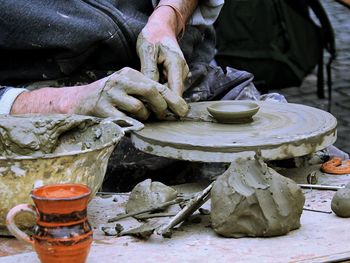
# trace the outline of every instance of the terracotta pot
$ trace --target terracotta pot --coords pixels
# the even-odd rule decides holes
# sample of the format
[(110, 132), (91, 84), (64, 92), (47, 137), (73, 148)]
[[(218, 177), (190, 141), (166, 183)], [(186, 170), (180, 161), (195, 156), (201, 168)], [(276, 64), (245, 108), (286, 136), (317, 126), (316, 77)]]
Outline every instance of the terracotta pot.
[[(42, 263), (82, 263), (86, 260), (93, 238), (93, 233), (87, 218), (87, 205), (91, 191), (89, 187), (79, 184), (56, 184), (52, 185), (48, 185), (32, 190), (31, 195), (36, 207), (26, 204), (20, 204), (11, 209), (7, 215), (6, 222), (9, 231), (17, 238), (31, 244), (37, 253)], [(15, 224), (14, 219), (17, 213), (28, 212), (36, 215), (36, 224), (33, 235), (29, 236), (18, 228)]]

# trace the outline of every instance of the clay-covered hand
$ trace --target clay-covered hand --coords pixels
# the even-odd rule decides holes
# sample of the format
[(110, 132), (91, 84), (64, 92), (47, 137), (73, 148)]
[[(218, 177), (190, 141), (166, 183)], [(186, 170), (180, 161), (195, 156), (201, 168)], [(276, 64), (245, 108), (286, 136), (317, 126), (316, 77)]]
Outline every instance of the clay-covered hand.
[(189, 68), (182, 52), (180, 48), (173, 30), (172, 30), (166, 26), (155, 23), (151, 23), (149, 22), (143, 29), (139, 35), (137, 42), (137, 52), (141, 62), (141, 73), (155, 81), (159, 82), (160, 77), (159, 68), (163, 69), (162, 73), (164, 78), (168, 83), (169, 88), (181, 96), (182, 96), (184, 89), (184, 81), (189, 73)]
[(176, 114), (183, 117), (188, 111), (188, 107), (185, 101), (178, 95), (165, 86), (158, 83), (148, 78), (141, 73), (130, 68), (123, 68), (123, 69), (107, 77), (86, 86), (82, 89), (76, 91), (76, 97), (75, 101), (70, 107), (70, 113), (89, 115), (100, 117), (109, 117), (122, 116), (126, 114), (141, 120), (146, 120), (149, 116), (151, 110), (159, 118), (163, 118), (168, 108)]

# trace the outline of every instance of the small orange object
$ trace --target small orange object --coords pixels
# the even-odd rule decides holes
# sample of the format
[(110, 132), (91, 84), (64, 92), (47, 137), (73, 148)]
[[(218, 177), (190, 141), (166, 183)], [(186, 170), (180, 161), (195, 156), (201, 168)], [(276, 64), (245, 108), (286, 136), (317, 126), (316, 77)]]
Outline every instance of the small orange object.
[(346, 174), (350, 174), (350, 160), (349, 160), (342, 162), (342, 159), (338, 157), (335, 157), (321, 165), (321, 169), (323, 172), (331, 174), (339, 174), (337, 175)]

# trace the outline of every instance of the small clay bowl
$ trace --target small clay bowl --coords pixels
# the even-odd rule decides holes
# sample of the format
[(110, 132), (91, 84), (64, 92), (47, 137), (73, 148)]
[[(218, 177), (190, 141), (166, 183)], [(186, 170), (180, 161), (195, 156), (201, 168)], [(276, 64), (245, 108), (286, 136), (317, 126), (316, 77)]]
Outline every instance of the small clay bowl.
[(253, 121), (253, 116), (257, 113), (259, 109), (259, 105), (253, 102), (249, 101), (222, 101), (211, 104), (207, 108), (208, 112), (220, 123), (245, 123)]

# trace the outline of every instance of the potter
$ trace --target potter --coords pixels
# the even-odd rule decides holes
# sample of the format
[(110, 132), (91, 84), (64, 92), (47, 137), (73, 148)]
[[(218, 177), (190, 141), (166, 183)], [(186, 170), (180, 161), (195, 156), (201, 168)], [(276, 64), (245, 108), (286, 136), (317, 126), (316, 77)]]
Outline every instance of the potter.
[[(184, 90), (184, 82), (189, 73), (189, 68), (186, 60), (209, 64), (214, 55), (214, 32), (211, 27), (219, 14), (224, 1), (210, 0), (202, 3), (195, 0), (149, 0), (140, 5), (135, 3), (119, 1), (112, 3), (103, 0), (98, 7), (89, 2), (77, 2), (66, 4), (56, 2), (43, 6), (35, 2), (27, 3), (24, 23), (21, 15), (11, 16), (4, 25), (0, 26), (2, 33), (12, 38), (1, 39), (0, 51), (10, 57), (15, 57), (12, 53), (21, 54), (19, 60), (3, 59), (4, 64), (0, 69), (0, 86), (0, 100), (0, 114), (48, 113), (94, 115), (100, 117), (122, 116), (127, 115), (145, 121), (152, 111), (160, 120), (169, 110), (179, 116), (184, 116), (188, 110), (187, 104), (182, 97)], [(1, 7), (4, 14), (10, 9), (12, 13), (21, 14), (24, 5), (8, 2)], [(59, 88), (53, 88), (49, 85), (37, 83), (28, 85), (28, 83), (40, 81), (57, 81)], [(188, 40), (180, 46), (179, 41), (186, 31)], [(24, 28), (22, 24), (31, 24), (30, 29)], [(187, 33), (185, 27), (193, 28), (192, 32)], [(51, 30), (43, 30), (49, 24)], [(193, 32), (199, 35), (193, 38)], [(103, 11), (107, 7), (108, 12)]]
[[(86, 186), (78, 184), (61, 184), (57, 185), (49, 185), (34, 189), (30, 194), (35, 203), (35, 207), (27, 204), (20, 204), (10, 210), (6, 219), (6, 223), (9, 230), (15, 237), (32, 245), (42, 263), (59, 263), (63, 262), (70, 263), (84, 263), (89, 252), (92, 241), (92, 230), (87, 218), (87, 205), (91, 190)], [(31, 213), (37, 217), (36, 224), (33, 235), (30, 237), (19, 229), (15, 224), (14, 219), (16, 215), (23, 212), (27, 212)]]

